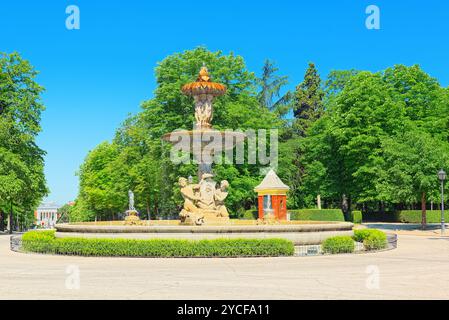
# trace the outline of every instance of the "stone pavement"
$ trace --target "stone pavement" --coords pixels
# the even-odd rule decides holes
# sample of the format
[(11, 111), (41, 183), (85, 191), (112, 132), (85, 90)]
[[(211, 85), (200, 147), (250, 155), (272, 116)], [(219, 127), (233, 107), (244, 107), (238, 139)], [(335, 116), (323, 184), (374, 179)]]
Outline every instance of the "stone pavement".
[(311, 257), (260, 258), (225, 258), (221, 259), (185, 258), (178, 259), (128, 258), (98, 258), (67, 256), (57, 256), (15, 253), (9, 250), (9, 236), (0, 234), (0, 299), (224, 299), (449, 299), (449, 239), (436, 236), (419, 236), (399, 235), (398, 249), (378, 253)]

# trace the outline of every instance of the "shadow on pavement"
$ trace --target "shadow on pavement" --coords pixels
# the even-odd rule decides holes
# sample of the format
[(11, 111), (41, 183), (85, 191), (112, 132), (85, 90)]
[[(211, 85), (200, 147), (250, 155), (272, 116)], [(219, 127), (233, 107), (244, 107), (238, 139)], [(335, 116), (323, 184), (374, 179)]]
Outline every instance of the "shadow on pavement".
[(430, 237), (426, 239), (433, 240), (442, 240), (449, 241), (449, 236), (448, 238), (446, 234), (445, 237)]
[[(395, 223), (364, 223), (363, 225), (367, 227), (368, 228), (378, 229), (391, 230), (405, 230), (410, 231), (417, 230), (421, 231), (423, 230), (421, 226), (421, 224), (415, 224)], [(441, 228), (441, 224), (428, 224), (425, 230), (423, 231), (427, 231), (438, 230)]]

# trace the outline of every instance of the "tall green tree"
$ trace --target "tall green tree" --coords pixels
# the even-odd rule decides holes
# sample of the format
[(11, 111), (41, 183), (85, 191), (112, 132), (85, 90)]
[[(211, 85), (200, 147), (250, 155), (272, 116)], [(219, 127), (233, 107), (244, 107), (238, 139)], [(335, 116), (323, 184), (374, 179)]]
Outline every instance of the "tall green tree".
[(78, 173), (80, 182), (80, 200), (85, 203), (88, 207), (96, 212), (95, 220), (113, 219), (115, 214), (119, 212), (124, 212), (126, 208), (127, 190), (127, 186), (122, 187), (123, 182), (123, 178), (127, 178), (126, 173), (123, 177), (124, 169), (119, 164), (119, 158), (120, 154), (118, 153), (117, 146), (106, 142), (103, 142), (90, 152), (86, 158)]
[(413, 122), (409, 122), (404, 131), (392, 137), (385, 138), (382, 142), (384, 156), (377, 187), (380, 197), (387, 201), (394, 203), (421, 203), (422, 219), (422, 227), (425, 228), (426, 224), (426, 204), (429, 198), (439, 199), (439, 182), (437, 177), (437, 173), (440, 168), (449, 168), (449, 144), (433, 137), (427, 132), (418, 128)]
[(290, 187), (289, 198), (289, 205), (296, 208), (301, 207), (309, 207), (315, 205), (315, 198), (321, 193), (317, 190), (312, 190), (306, 187), (304, 178), (308, 173), (305, 167), (305, 149), (304, 138), (308, 135), (307, 131), (324, 113), (324, 92), (321, 86), (321, 80), (314, 64), (310, 63), (306, 71), (303, 82), (297, 86), (290, 105), (293, 109), (294, 119), (292, 125), (284, 130), (283, 139), (280, 146), (280, 150), (281, 154), (279, 172), (280, 177), (286, 181)]
[(257, 79), (260, 90), (257, 97), (261, 105), (271, 111), (277, 111), (282, 114), (283, 114), (287, 111), (282, 109), (287, 109), (292, 97), (290, 91), (281, 96), (281, 91), (282, 87), (288, 84), (288, 76), (280, 76), (276, 73), (280, 70), (276, 67), (274, 62), (267, 59), (264, 64), (261, 77)]
[(314, 63), (310, 63), (305, 74), (303, 82), (297, 86), (295, 94), (295, 99), (293, 107), (293, 112), (295, 119), (294, 126), (297, 132), (301, 136), (305, 136), (306, 132), (313, 122), (314, 122), (322, 116), (324, 112), (324, 103), (323, 105), (324, 92), (321, 86), (321, 79), (316, 68)]
[[(45, 109), (41, 102), (41, 95), (43, 88), (35, 80), (37, 73), (28, 61), (22, 59), (18, 53), (6, 54), (0, 52), (0, 202), (1, 228), (5, 219), (5, 214), (9, 212), (10, 232), (14, 229), (14, 221), (24, 222), (28, 223), (33, 211), (41, 200), (48, 193), (44, 173), (44, 158), (45, 152), (36, 145), (35, 138), (41, 130), (40, 124), (41, 112)], [(14, 219), (14, 210), (18, 216)]]

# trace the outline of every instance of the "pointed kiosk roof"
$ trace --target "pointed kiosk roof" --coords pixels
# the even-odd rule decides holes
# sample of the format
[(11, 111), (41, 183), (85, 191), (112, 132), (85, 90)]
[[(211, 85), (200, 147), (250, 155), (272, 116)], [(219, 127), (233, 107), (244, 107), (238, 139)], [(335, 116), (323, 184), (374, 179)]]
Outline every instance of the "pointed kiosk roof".
[(275, 194), (280, 193), (284, 193), (290, 189), (287, 185), (284, 184), (274, 171), (275, 170), (271, 169), (270, 170), (260, 184), (254, 188), (254, 191), (260, 193), (268, 194), (273, 193)]

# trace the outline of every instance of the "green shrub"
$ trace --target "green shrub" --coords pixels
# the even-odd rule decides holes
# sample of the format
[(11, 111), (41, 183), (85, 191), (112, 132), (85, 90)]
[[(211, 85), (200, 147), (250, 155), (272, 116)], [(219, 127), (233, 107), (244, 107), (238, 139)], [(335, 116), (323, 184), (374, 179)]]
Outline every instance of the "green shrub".
[(258, 211), (254, 209), (249, 209), (251, 210), (246, 210), (240, 218), (240, 219), (247, 220), (257, 220), (258, 218)]
[(355, 248), (354, 241), (351, 236), (334, 236), (336, 237), (331, 237), (325, 240), (322, 244), (322, 249), (324, 253), (329, 253), (333, 254), (342, 253), (350, 253), (354, 252)]
[(375, 236), (385, 235), (385, 233), (379, 230), (375, 229), (358, 229), (354, 230), (354, 237), (353, 235), (354, 240), (358, 242), (362, 242), (369, 236), (374, 234)]
[[(421, 210), (404, 210), (398, 212), (398, 222), (407, 223), (421, 223), (422, 221), (422, 214)], [(427, 223), (440, 223), (441, 221), (441, 211), (437, 210), (427, 210), (426, 213), (426, 217)], [(449, 221), (449, 212), (445, 212), (445, 221)]]
[(227, 257), (250, 256), (290, 256), (294, 254), (294, 246), (292, 242), (285, 239), (223, 239), (203, 240), (155, 239), (144, 240), (132, 239), (80, 238), (55, 238), (54, 233), (48, 233), (33, 231), (25, 233), (22, 239), (23, 249), (30, 252), (61, 254), (72, 254), (86, 256), (116, 256), (139, 257)]
[(361, 211), (352, 211), (350, 214), (350, 221), (356, 224), (358, 224), (362, 223), (363, 216)]
[(296, 210), (289, 210), (291, 220), (301, 220), (322, 221), (345, 221), (343, 213), (340, 209), (300, 209)]
[(363, 229), (359, 230), (354, 230), (354, 235), (353, 237), (355, 241), (363, 243), (366, 250), (379, 250), (383, 249), (387, 247), (387, 237), (385, 233), (379, 230), (371, 229)]
[(384, 233), (383, 235), (379, 237), (374, 235), (371, 235), (364, 240), (363, 243), (364, 246), (366, 250), (370, 251), (371, 250), (379, 250), (383, 249), (387, 247), (387, 241), (386, 236)]

